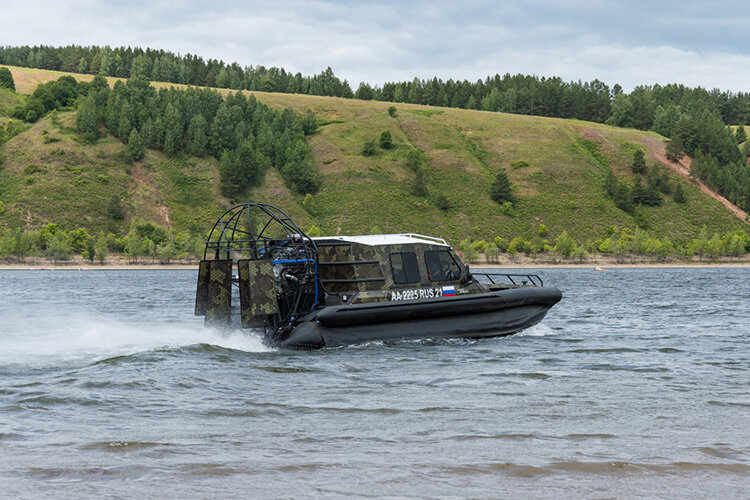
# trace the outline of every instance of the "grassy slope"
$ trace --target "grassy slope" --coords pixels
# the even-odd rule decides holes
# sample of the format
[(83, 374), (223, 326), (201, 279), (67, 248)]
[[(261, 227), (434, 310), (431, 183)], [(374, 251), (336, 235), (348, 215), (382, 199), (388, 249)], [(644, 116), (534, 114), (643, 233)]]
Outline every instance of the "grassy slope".
[[(578, 240), (604, 236), (609, 225), (636, 227), (633, 218), (620, 210), (605, 196), (602, 185), (607, 165), (624, 178), (631, 177), (628, 167), (636, 144), (661, 139), (654, 134), (577, 121), (400, 104), (395, 119), (387, 114), (388, 103), (299, 95), (254, 93), (259, 100), (271, 106), (290, 106), (299, 111), (310, 107), (324, 124), (309, 140), (316, 166), (323, 176), (323, 187), (305, 210), (300, 196), (291, 194), (274, 170), (268, 173), (262, 186), (251, 190), (242, 200), (264, 201), (282, 206), (306, 229), (316, 223), (326, 234), (376, 232), (419, 232), (451, 238), (532, 237), (541, 223), (546, 225), (552, 238), (565, 228)], [(106, 227), (106, 203), (115, 192), (123, 197), (128, 213), (178, 228), (205, 227), (230, 203), (218, 194), (216, 161), (205, 159), (168, 159), (159, 152), (149, 151), (146, 159), (133, 166), (125, 158), (123, 145), (111, 136), (94, 146), (79, 144), (74, 129), (74, 113), (62, 113), (56, 125), (46, 118), (6, 144), (4, 169), (0, 174), (0, 198), (6, 205), (0, 226), (35, 225), (50, 221), (99, 229)], [(689, 202), (682, 206), (667, 198), (662, 206), (642, 209), (653, 234), (666, 234), (677, 240), (692, 237), (704, 224), (717, 233), (748, 226), (694, 186), (673, 176), (673, 182), (683, 182)], [(447, 212), (439, 211), (430, 200), (413, 196), (409, 191), (415, 175), (402, 164), (407, 152), (413, 146), (423, 151), (428, 159), (428, 188), (431, 194), (444, 193), (454, 206)], [(489, 185), (500, 168), (505, 168), (519, 195), (515, 217), (506, 216), (488, 196)], [(62, 73), (11, 67), (20, 92), (30, 92), (37, 83), (58, 78)], [(378, 137), (382, 130), (391, 130), (395, 147), (367, 159), (358, 153), (365, 140)], [(49, 144), (42, 143), (41, 132), (45, 128), (62, 141)], [(23, 171), (29, 163), (39, 165), (45, 171), (27, 175)], [(584, 140), (598, 143), (602, 155), (592, 155)], [(510, 163), (521, 159), (530, 165), (512, 169)]]

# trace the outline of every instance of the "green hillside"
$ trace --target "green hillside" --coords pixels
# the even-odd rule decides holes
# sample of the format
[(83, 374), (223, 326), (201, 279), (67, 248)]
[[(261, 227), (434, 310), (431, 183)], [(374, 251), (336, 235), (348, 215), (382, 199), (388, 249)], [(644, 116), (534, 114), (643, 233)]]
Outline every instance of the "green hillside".
[[(552, 240), (565, 229), (578, 242), (607, 237), (610, 227), (645, 227), (652, 234), (681, 242), (696, 236), (704, 224), (710, 233), (746, 229), (749, 225), (686, 180), (670, 172), (670, 181), (683, 187), (688, 202), (680, 204), (667, 194), (661, 206), (639, 206), (634, 216), (617, 208), (604, 190), (604, 179), (611, 169), (623, 182), (634, 177), (629, 168), (635, 149), (644, 148), (648, 165), (655, 163), (654, 152), (663, 151), (664, 139), (657, 134), (578, 121), (396, 103), (395, 117), (387, 113), (391, 103), (313, 96), (254, 92), (258, 100), (272, 107), (291, 107), (300, 113), (309, 108), (318, 116), (319, 129), (307, 138), (314, 162), (322, 177), (322, 189), (307, 199), (289, 191), (275, 169), (268, 169), (262, 184), (231, 201), (219, 193), (218, 161), (177, 155), (174, 159), (149, 149), (143, 161), (131, 162), (125, 145), (111, 135), (92, 145), (82, 142), (75, 129), (75, 111), (63, 111), (41, 119), (5, 143), (0, 171), (0, 227), (30, 229), (54, 222), (67, 229), (83, 227), (90, 231), (126, 232), (131, 220), (137, 216), (166, 228), (202, 233), (224, 209), (239, 201), (261, 201), (276, 204), (288, 211), (306, 230), (316, 225), (325, 234), (350, 234), (376, 232), (416, 232), (445, 237), (449, 240), (536, 237), (542, 224)], [(513, 184), (517, 200), (511, 212), (490, 199), (489, 186), (503, 168)], [(407, 153), (416, 148), (424, 153), (428, 196), (413, 195), (414, 173), (406, 164)], [(364, 143), (390, 130), (394, 142), (391, 149), (376, 148), (376, 154), (367, 158), (360, 153)], [(119, 195), (127, 216), (120, 222), (106, 216), (112, 195)], [(22, 99), (5, 90), (0, 95), (0, 116)], [(26, 78), (38, 82), (59, 77), (55, 74)], [(443, 198), (448, 200), (448, 210), (437, 208)]]

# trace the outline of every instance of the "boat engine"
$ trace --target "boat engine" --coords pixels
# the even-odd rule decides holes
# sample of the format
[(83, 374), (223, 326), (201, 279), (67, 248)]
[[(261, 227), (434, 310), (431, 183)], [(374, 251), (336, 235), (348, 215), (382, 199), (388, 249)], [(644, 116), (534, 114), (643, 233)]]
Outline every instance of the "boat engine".
[[(242, 327), (261, 327), (270, 338), (279, 338), (290, 330), (300, 318), (314, 310), (319, 303), (318, 255), (314, 241), (305, 235), (286, 213), (271, 205), (249, 203), (234, 207), (221, 216), (210, 233), (199, 268), (195, 313), (204, 316), (206, 325), (222, 327), (232, 326), (232, 318), (239, 315)], [(232, 287), (238, 288), (240, 315), (233, 314)], [(236, 267), (238, 275), (232, 276)]]

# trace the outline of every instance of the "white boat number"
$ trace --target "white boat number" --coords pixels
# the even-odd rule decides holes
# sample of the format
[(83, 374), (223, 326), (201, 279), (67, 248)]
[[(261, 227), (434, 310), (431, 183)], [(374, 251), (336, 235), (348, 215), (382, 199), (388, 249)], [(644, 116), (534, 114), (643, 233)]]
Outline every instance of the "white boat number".
[(424, 288), (405, 290), (392, 291), (390, 297), (390, 301), (396, 301), (415, 300), (422, 299), (439, 298), (443, 297), (443, 289), (439, 287), (435, 288)]

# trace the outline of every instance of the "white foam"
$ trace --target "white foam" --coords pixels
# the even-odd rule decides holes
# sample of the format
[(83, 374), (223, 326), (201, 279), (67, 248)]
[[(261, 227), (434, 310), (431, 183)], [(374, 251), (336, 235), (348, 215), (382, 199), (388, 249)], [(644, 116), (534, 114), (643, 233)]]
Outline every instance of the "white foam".
[(203, 327), (201, 319), (180, 324), (163, 322), (150, 324), (131, 323), (81, 312), (62, 315), (57, 312), (39, 315), (22, 321), (16, 319), (0, 336), (0, 364), (18, 363), (43, 364), (64, 360), (89, 360), (94, 361), (114, 356), (127, 355), (158, 349), (175, 348), (202, 343), (249, 352), (266, 352), (272, 349), (264, 345), (259, 334), (251, 331), (237, 330), (225, 332)]
[(518, 336), (533, 336), (537, 337), (550, 336), (556, 335), (555, 331), (548, 326), (542, 323), (533, 326), (515, 335)]

